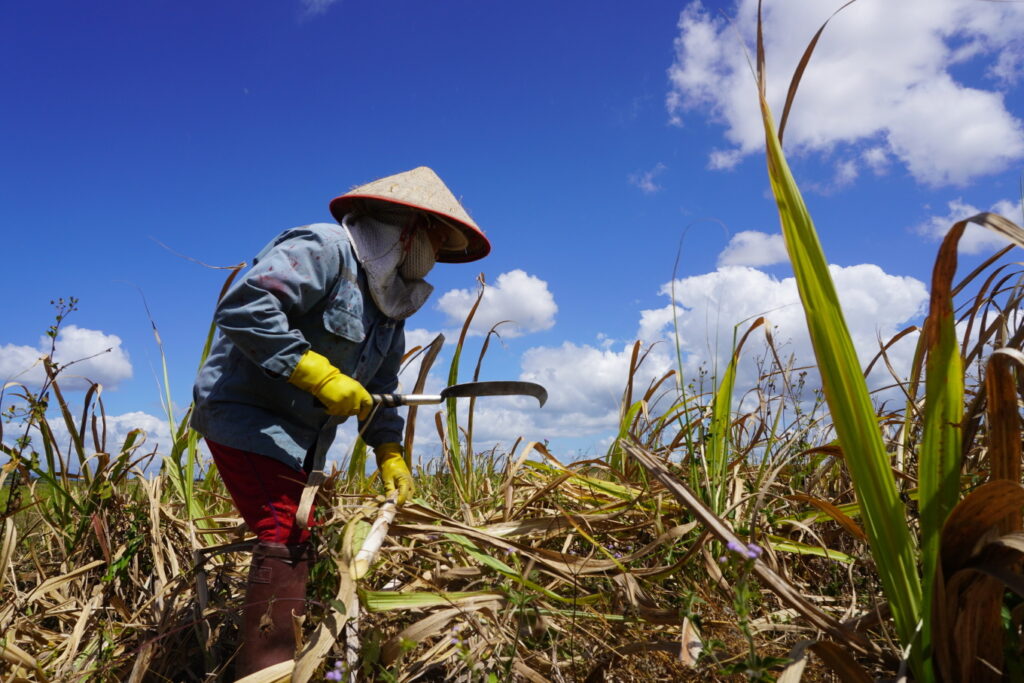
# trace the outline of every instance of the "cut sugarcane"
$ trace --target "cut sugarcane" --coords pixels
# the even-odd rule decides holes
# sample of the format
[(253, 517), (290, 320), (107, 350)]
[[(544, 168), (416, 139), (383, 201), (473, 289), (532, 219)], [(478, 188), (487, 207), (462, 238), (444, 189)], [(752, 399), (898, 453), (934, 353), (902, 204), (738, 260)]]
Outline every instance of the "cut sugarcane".
[(356, 554), (350, 567), (351, 576), (355, 580), (359, 580), (365, 576), (379, 551), (390, 525), (393, 521), (397, 512), (397, 507), (395, 499), (397, 493), (391, 493), (381, 507), (376, 518), (367, 535), (361, 548)]

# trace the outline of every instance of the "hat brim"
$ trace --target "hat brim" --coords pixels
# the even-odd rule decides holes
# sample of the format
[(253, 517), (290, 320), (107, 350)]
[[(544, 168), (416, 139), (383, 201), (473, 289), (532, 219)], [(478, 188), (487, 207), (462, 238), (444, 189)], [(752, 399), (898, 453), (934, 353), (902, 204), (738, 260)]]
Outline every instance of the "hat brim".
[(467, 245), (464, 249), (454, 250), (443, 248), (439, 250), (436, 261), (447, 263), (457, 263), (470, 262), (481, 259), (488, 255), (491, 249), (490, 242), (478, 227), (449, 214), (443, 214), (424, 206), (408, 202), (398, 201), (394, 198), (368, 194), (345, 194), (330, 201), (330, 210), (335, 219), (340, 223), (345, 215), (358, 208), (360, 203), (366, 200), (383, 202), (395, 206), (400, 206), (441, 216), (446, 223), (459, 229), (467, 240)]

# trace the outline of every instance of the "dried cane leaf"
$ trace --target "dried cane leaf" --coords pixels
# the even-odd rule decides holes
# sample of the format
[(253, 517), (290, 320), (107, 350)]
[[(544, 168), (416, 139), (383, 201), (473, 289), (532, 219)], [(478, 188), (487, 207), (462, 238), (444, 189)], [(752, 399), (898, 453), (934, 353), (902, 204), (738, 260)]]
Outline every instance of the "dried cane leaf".
[(799, 643), (792, 649), (789, 656), (791, 661), (777, 679), (777, 683), (799, 683), (808, 661), (808, 650), (812, 651), (819, 656), (833, 672), (837, 674), (843, 683), (870, 683), (871, 678), (861, 665), (856, 662), (845, 649), (830, 641), (813, 641), (807, 640)]
[[(804, 595), (759, 559), (754, 559), (752, 572), (784, 602), (800, 612), (817, 627), (862, 653), (870, 653), (874, 648), (862, 635), (851, 631), (829, 615), (823, 612), (807, 600)], [(625, 448), (705, 525), (709, 531), (725, 544), (732, 542), (742, 546), (741, 540), (684, 485), (673, 477), (658, 460), (644, 449), (634, 444), (625, 444)]]
[[(1017, 384), (1013, 369), (1016, 364), (1019, 373), (1024, 364), (1024, 354), (1015, 349), (997, 349), (988, 360), (986, 378), (988, 422), (989, 427), (988, 454), (992, 479), (1003, 479), (1019, 483), (1021, 479), (1021, 460), (1022, 456), (1020, 418), (1018, 410)], [(1021, 512), (1019, 508), (1000, 523), (1000, 531), (1004, 533), (1020, 530), (1022, 526)]]
[(796, 501), (809, 503), (826, 514), (838, 523), (852, 535), (859, 540), (867, 541), (867, 537), (862, 528), (851, 518), (836, 506), (829, 502), (816, 497), (804, 494), (794, 494), (787, 496), (788, 499)]
[(941, 550), (941, 568), (948, 578), (971, 558), (989, 536), (995, 534), (998, 523), (1015, 511), (1019, 511), (1024, 504), (1024, 486), (1016, 482), (1001, 479), (985, 483), (972, 492), (954, 508), (943, 528)]
[(17, 536), (17, 532), (14, 523), (13, 517), (8, 517), (4, 522), (4, 526), (3, 543), (0, 547), (0, 590), (3, 590), (9, 568), (13, 573), (14, 567), (11, 561), (16, 544)]
[(287, 660), (268, 667), (237, 680), (235, 683), (286, 683), (293, 680), (292, 673), (296, 666), (294, 660)]

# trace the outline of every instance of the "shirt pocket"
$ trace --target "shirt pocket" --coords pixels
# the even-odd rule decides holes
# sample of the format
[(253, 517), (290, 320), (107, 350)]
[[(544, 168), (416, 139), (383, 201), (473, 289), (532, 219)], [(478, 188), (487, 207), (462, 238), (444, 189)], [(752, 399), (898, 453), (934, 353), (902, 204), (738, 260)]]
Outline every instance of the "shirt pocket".
[(363, 322), (363, 301), (362, 294), (357, 284), (341, 277), (337, 286), (331, 294), (323, 314), (324, 327), (330, 332), (355, 343), (361, 343), (365, 338), (365, 330)]

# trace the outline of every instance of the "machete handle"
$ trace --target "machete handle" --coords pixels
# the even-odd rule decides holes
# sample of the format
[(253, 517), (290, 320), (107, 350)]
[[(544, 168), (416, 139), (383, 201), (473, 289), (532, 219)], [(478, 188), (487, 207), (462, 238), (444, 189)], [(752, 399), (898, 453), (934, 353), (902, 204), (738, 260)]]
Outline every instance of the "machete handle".
[(388, 407), (398, 407), (404, 405), (403, 399), (405, 395), (397, 394), (372, 394), (371, 397), (375, 406)]
[(412, 394), (371, 394), (374, 405), (378, 406), (391, 408), (403, 406), (440, 404), (443, 400), (440, 395)]

